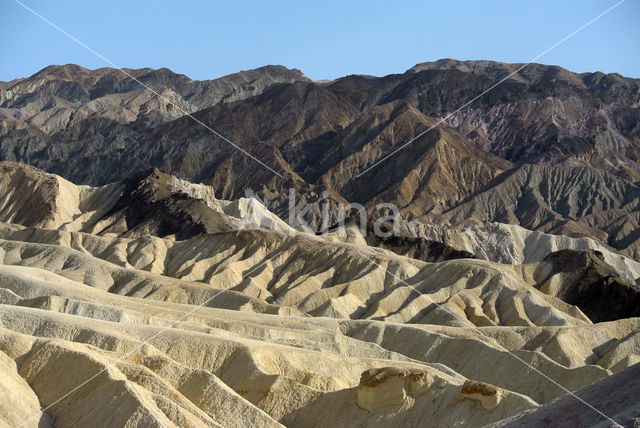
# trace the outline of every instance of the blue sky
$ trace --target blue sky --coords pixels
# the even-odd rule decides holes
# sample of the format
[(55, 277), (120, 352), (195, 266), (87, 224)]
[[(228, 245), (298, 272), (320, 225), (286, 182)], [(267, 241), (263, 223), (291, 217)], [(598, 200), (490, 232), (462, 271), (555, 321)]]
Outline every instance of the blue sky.
[[(328, 79), (355, 73), (378, 75), (402, 72), (417, 63), (444, 58), (493, 60), (507, 62), (527, 62), (614, 4), (618, 0), (454, 1), (289, 1), (119, 1), (75, 1), (20, 0), (119, 66), (124, 67), (167, 67), (195, 79), (207, 79), (268, 64), (280, 64), (301, 70), (314, 79)], [(632, 77), (640, 77), (640, 0), (627, 0), (617, 8), (536, 62), (559, 65), (577, 72), (592, 71), (615, 72)], [(73, 63), (89, 68), (108, 66), (105, 62), (71, 40), (11, 0), (0, 0), (2, 58), (0, 62), (0, 81), (30, 75), (47, 65)]]

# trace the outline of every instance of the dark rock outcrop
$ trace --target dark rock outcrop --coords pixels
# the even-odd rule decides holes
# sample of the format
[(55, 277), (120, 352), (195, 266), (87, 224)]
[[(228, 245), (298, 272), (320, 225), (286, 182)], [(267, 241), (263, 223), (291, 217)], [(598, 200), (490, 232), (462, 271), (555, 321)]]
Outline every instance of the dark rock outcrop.
[(379, 224), (378, 229), (385, 237), (376, 232), (374, 222), (370, 221), (367, 225), (367, 234), (365, 239), (368, 245), (387, 249), (396, 253), (420, 260), (430, 262), (439, 262), (449, 260), (467, 258), (476, 258), (475, 255), (467, 251), (456, 249), (441, 242), (429, 240), (424, 238), (411, 236), (408, 232), (401, 231), (397, 234), (389, 233), (392, 232), (390, 224)]
[(540, 408), (518, 415), (491, 425), (497, 427), (512, 427), (516, 428), (547, 426), (560, 423), (564, 426), (602, 426), (617, 426), (636, 428), (640, 422), (640, 409), (638, 405), (638, 397), (640, 393), (640, 364), (636, 364), (615, 374), (581, 389), (575, 392), (575, 395), (568, 395)]
[[(594, 322), (603, 322), (632, 317), (640, 316), (640, 287), (623, 280), (614, 268), (605, 262), (600, 252), (591, 250), (581, 251), (567, 249), (554, 252), (548, 255), (544, 260), (545, 264), (540, 267), (538, 273), (542, 277), (540, 283), (543, 291), (547, 291), (566, 302), (578, 307)], [(558, 286), (545, 287), (545, 284), (550, 284), (553, 279)]]
[(216, 233), (228, 231), (233, 229), (220, 213), (212, 209), (201, 199), (193, 198), (188, 194), (172, 188), (168, 182), (174, 178), (153, 168), (135, 174), (124, 182), (124, 190), (121, 197), (111, 211), (105, 215), (102, 222), (111, 223), (99, 232), (121, 234), (126, 233), (128, 237), (145, 234), (161, 237), (173, 235), (180, 240), (207, 233)]

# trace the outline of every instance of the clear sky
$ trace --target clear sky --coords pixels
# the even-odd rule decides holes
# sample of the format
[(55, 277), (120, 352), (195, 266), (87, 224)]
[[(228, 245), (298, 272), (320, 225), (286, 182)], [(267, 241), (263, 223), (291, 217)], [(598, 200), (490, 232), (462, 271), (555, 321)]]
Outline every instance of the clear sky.
[[(382, 75), (403, 72), (417, 63), (445, 58), (493, 60), (507, 62), (527, 62), (614, 4), (618, 0), (404, 1), (222, 1), (20, 0), (101, 54), (120, 67), (166, 67), (195, 79), (207, 79), (268, 64), (280, 64), (301, 70), (312, 79), (329, 79), (350, 74)], [(640, 0), (626, 0), (620, 6), (537, 61), (546, 64), (556, 64), (577, 72), (591, 71), (616, 72), (629, 77), (640, 77)], [(73, 63), (89, 68), (108, 66), (105, 62), (30, 13), (13, 0), (0, 0), (0, 47), (0, 81), (30, 75), (47, 65)]]

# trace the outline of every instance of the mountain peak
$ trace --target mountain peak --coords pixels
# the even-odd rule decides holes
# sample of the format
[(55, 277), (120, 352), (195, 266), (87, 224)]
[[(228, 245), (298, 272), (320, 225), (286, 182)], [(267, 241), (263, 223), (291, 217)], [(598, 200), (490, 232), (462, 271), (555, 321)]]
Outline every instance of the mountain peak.
[(511, 64), (494, 61), (484, 60), (460, 60), (449, 58), (445, 58), (430, 62), (419, 63), (406, 71), (410, 73), (419, 72), (425, 70), (451, 70), (453, 69), (468, 72), (484, 70), (491, 68), (509, 70), (514, 70), (522, 64)]

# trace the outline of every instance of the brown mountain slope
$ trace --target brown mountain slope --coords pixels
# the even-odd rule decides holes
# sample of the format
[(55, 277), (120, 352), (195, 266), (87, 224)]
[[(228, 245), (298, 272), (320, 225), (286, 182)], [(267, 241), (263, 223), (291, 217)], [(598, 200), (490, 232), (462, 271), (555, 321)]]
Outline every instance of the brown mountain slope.
[[(577, 166), (591, 166), (607, 170), (635, 182), (640, 179), (640, 169), (638, 165), (637, 148), (640, 141), (637, 127), (640, 98), (640, 80), (625, 78), (617, 74), (589, 73), (576, 74), (559, 67), (530, 64), (494, 90), (451, 118), (450, 124), (472, 141), (476, 146), (517, 163), (544, 163)], [(416, 65), (412, 70), (418, 74), (425, 73), (425, 77), (397, 96), (413, 96), (422, 110), (443, 104), (443, 111), (453, 111), (444, 97), (447, 91), (437, 92), (436, 99), (428, 98), (430, 87), (434, 84), (429, 76), (439, 76), (442, 86), (459, 89), (460, 93), (486, 77), (495, 82), (516, 71), (522, 64), (506, 64), (487, 61), (466, 61), (442, 60), (437, 62)]]
[(520, 225), (528, 229), (573, 236), (590, 236), (635, 258), (638, 251), (638, 237), (634, 226), (640, 205), (640, 189), (627, 181), (605, 172), (589, 168), (577, 168), (525, 165), (509, 171), (500, 176), (484, 190), (446, 212), (445, 217), (453, 224), (481, 224), (489, 222), (497, 222)]
[(460, 137), (444, 129), (435, 129), (426, 136), (411, 144), (390, 158), (387, 165), (375, 168), (359, 177), (358, 175), (435, 123), (434, 119), (426, 116), (404, 102), (392, 102), (377, 107), (332, 137), (321, 159), (307, 166), (302, 176), (335, 190), (349, 200), (367, 203), (371, 206), (381, 202), (392, 203), (417, 215), (434, 210), (439, 211), (472, 194), (488, 183), (498, 174), (511, 167), (509, 162), (481, 152), (468, 144)]

